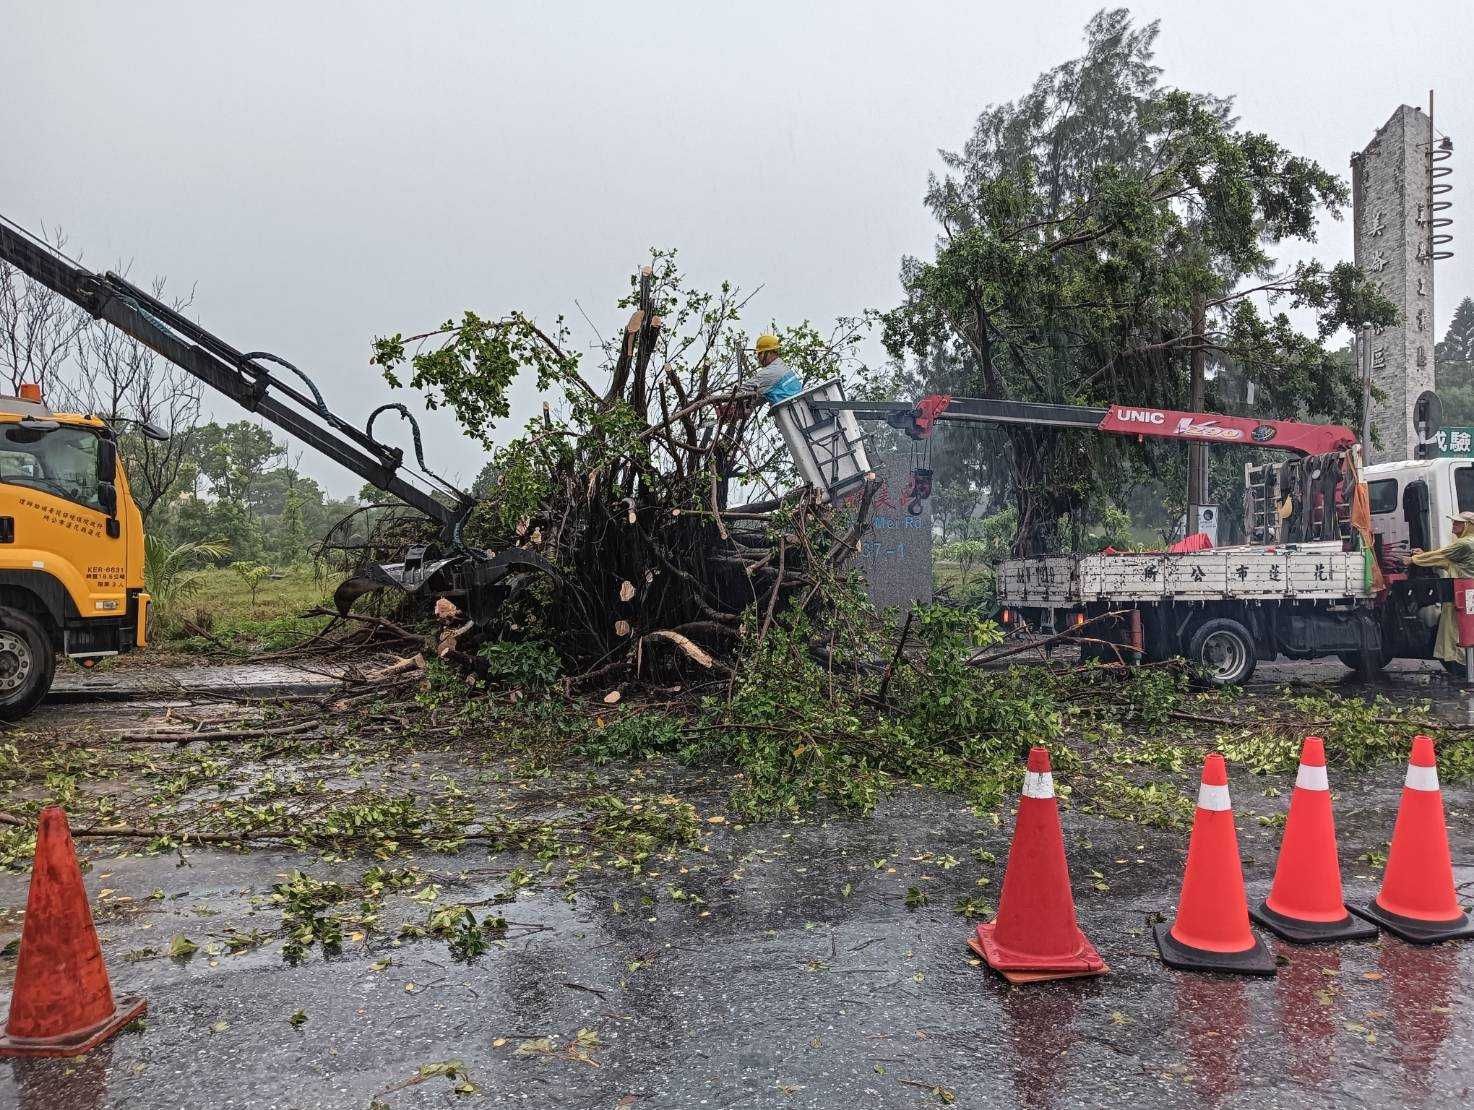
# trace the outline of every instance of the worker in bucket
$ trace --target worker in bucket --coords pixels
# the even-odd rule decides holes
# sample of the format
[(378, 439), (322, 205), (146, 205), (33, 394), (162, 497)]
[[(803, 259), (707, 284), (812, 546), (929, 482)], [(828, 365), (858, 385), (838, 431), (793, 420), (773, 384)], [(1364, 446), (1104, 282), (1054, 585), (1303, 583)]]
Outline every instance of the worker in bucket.
[(755, 350), (759, 371), (744, 383), (744, 387), (758, 393), (771, 405), (789, 399), (803, 390), (803, 382), (781, 357), (779, 337), (775, 334), (765, 333), (756, 339)]
[[(1474, 512), (1463, 511), (1452, 518), (1452, 531), (1455, 538), (1450, 544), (1430, 551), (1414, 550), (1409, 560), (1413, 565), (1442, 569), (1450, 578), (1474, 578)], [(1464, 663), (1464, 652), (1460, 646), (1455, 608), (1451, 601), (1442, 605), (1435, 646), (1435, 656), (1441, 660), (1457, 664)]]

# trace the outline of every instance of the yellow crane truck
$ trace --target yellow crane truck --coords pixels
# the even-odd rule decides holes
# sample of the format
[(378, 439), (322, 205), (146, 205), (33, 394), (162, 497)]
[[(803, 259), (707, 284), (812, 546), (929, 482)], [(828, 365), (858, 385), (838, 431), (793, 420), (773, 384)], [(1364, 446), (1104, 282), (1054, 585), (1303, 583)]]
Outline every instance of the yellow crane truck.
[[(33, 384), (18, 397), (0, 398), (0, 721), (21, 718), (41, 700), (52, 682), (56, 655), (64, 654), (85, 666), (146, 644), (150, 598), (145, 589), (143, 520), (128, 487), (114, 430), (94, 415), (51, 412)], [(492, 621), (505, 599), (536, 575), (557, 575), (556, 569), (534, 552), (514, 548), (494, 553), (465, 545), (460, 532), (476, 501), (426, 468), (418, 426), (403, 405), (391, 402), (374, 409), (362, 430), (330, 411), (315, 383), (295, 365), (265, 351), (242, 352), (116, 273), (91, 271), (0, 215), (0, 260), (147, 347), (291, 437), (310, 446), (439, 526), (435, 542), (411, 545), (400, 562), (365, 564), (336, 589), (334, 602), (344, 614), (356, 598), (379, 588), (394, 588), (424, 600), (451, 599), (479, 629)], [(374, 437), (373, 424), (384, 412), (394, 412), (411, 425), (416, 467), (407, 466), (403, 451)], [(168, 433), (141, 422), (141, 434), (162, 438)], [(272, 365), (294, 374), (296, 383), (273, 374)]]
[(96, 416), (51, 412), (35, 388), (23, 386), (21, 397), (0, 397), (0, 719), (12, 720), (28, 714), (50, 687), (57, 653), (86, 665), (145, 644), (149, 598), (144, 589), (143, 519), (130, 494), (113, 431)]

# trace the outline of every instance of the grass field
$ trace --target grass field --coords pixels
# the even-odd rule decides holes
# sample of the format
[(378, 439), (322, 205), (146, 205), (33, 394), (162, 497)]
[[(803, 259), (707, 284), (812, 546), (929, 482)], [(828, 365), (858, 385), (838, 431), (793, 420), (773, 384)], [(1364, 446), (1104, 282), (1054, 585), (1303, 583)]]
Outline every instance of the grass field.
[[(311, 566), (284, 567), (258, 585), (254, 598), (246, 581), (230, 567), (205, 569), (198, 572), (199, 588), (188, 598), (155, 612), (154, 648), (166, 652), (219, 652), (223, 648), (246, 653), (280, 650), (300, 641), (327, 624), (328, 617), (301, 617), (303, 612), (321, 606), (331, 607), (331, 596), (338, 579), (334, 576), (319, 577)], [(973, 566), (965, 576), (959, 564), (939, 560), (934, 563), (934, 587), (960, 600), (986, 583), (991, 574), (987, 567)], [(988, 607), (986, 595), (976, 603)]]
[(223, 646), (243, 653), (276, 650), (297, 642), (321, 628), (329, 618), (299, 615), (317, 606), (329, 605), (336, 578), (320, 578), (310, 566), (285, 567), (259, 584), (254, 595), (246, 581), (230, 567), (198, 571), (200, 586), (189, 597), (156, 615), (157, 646), (173, 651), (218, 650)]
[(933, 588), (936, 593), (950, 598), (955, 602), (968, 602), (990, 610), (992, 593), (991, 585), (992, 569), (984, 565), (974, 563), (965, 574), (960, 563), (942, 560), (933, 560)]

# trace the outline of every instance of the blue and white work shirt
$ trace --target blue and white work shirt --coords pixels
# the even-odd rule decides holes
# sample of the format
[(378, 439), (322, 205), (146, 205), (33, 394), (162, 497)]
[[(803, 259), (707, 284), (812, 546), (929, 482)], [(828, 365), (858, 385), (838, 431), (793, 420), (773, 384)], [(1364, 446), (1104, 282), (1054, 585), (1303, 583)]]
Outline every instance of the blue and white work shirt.
[(749, 380), (748, 385), (755, 391), (761, 393), (770, 404), (775, 404), (792, 397), (803, 390), (803, 381), (780, 357), (766, 366), (759, 369)]

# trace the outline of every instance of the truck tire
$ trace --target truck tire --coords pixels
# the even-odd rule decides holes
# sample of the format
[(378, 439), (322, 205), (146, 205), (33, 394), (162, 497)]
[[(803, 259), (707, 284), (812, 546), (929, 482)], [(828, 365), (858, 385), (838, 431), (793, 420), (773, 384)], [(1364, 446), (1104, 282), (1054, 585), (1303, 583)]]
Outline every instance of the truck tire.
[(1255, 648), (1251, 634), (1240, 622), (1227, 618), (1215, 618), (1206, 621), (1195, 630), (1189, 640), (1187, 657), (1202, 669), (1204, 681), (1215, 687), (1245, 683), (1253, 674), (1256, 664)]
[(1373, 652), (1365, 651), (1338, 653), (1337, 658), (1344, 665), (1366, 679), (1374, 678), (1383, 672), (1390, 661), (1381, 650)]
[(28, 715), (47, 693), (51, 685), (55, 667), (55, 654), (49, 637), (33, 616), (19, 609), (0, 606), (0, 720), (18, 720)]

